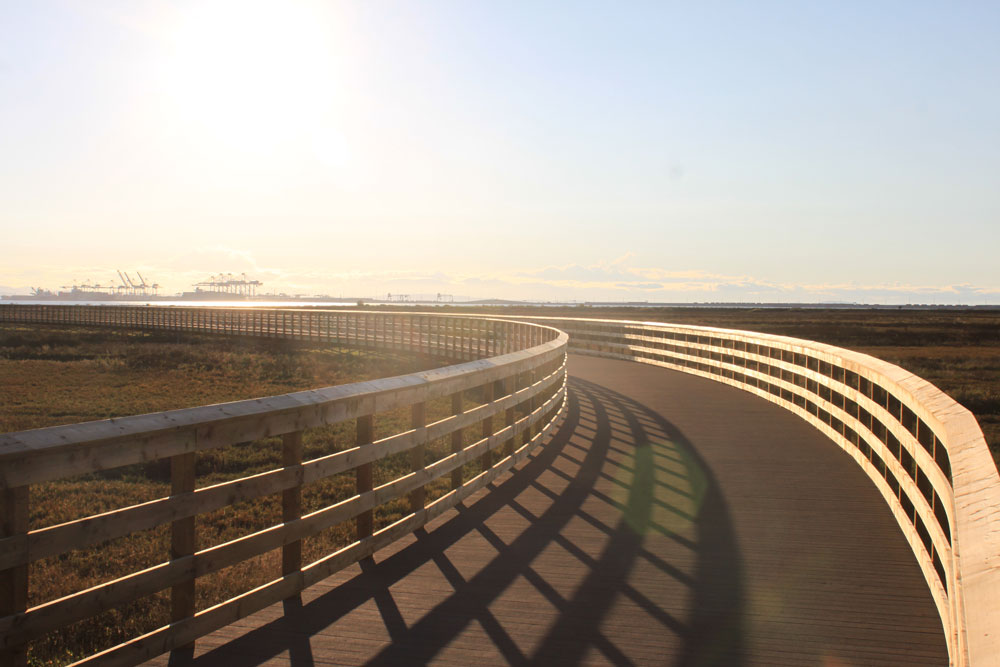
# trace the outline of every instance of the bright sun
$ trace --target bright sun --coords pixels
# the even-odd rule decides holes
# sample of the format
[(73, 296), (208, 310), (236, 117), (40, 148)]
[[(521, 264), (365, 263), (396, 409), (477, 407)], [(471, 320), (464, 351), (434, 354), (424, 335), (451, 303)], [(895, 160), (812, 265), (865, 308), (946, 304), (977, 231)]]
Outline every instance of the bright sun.
[(289, 146), (315, 142), (315, 136), (324, 136), (333, 122), (336, 83), (337, 43), (333, 21), (322, 5), (297, 2), (220, 1), (195, 4), (180, 18), (172, 35), (166, 69), (166, 83), (174, 121), (179, 121), (192, 139), (245, 155), (271, 156)]

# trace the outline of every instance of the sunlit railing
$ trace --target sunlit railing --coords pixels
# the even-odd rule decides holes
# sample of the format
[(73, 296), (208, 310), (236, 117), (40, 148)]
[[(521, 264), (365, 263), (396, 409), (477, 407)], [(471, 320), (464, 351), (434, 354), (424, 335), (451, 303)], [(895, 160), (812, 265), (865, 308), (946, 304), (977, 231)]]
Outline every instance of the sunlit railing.
[[(860, 353), (807, 340), (735, 330), (627, 321), (537, 317), (525, 319), (555, 327), (570, 334), (570, 352), (636, 361), (698, 375), (743, 389), (773, 402), (807, 420), (846, 451), (867, 474), (884, 497), (914, 553), (939, 611), (953, 665), (1000, 665), (1000, 479), (979, 426), (972, 414), (930, 383), (894, 365)], [(849, 576), (850, 563), (845, 563), (845, 576)]]
[[(78, 325), (282, 338), (425, 354), (456, 365), (396, 377), (251, 400), (0, 435), (0, 651), (4, 664), (24, 664), (27, 644), (105, 610), (170, 589), (170, 624), (81, 661), (132, 665), (164, 652), (190, 646), (194, 639), (292, 595), (416, 529), (452, 507), (525, 458), (549, 434), (566, 403), (566, 333), (530, 323), (425, 314), (235, 309), (2, 305), (0, 322)], [(29, 527), (30, 487), (61, 478), (160, 460), (169, 461), (171, 493), (166, 497), (51, 526)], [(28, 566), (33, 561), (164, 525), (170, 526), (170, 550), (158, 565), (40, 604), (28, 607)], [(199, 452), (273, 436), (281, 437), (282, 467), (211, 486), (199, 486), (194, 467)], [(246, 500), (281, 493), (282, 522), (207, 549), (196, 545), (196, 517)], [(197, 578), (271, 551), (281, 552), (282, 576), (206, 609), (195, 609)], [(350, 420), (356, 423), (356, 446), (303, 461), (303, 436), (308, 430)], [(302, 486), (352, 470), (356, 476), (356, 495), (303, 515)], [(307, 564), (302, 564), (302, 540), (332, 526), (354, 520), (356, 541)], [(374, 486), (372, 464), (404, 452), (410, 452), (410, 473)], [(409, 406), (412, 428), (375, 439), (376, 414)], [(375, 529), (372, 510), (390, 500), (408, 497), (410, 512), (392, 524)], [(427, 424), (427, 402), (451, 397), (451, 415)], [(429, 482), (449, 475), (451, 490), (429, 501), (424, 489)], [(429, 442), (451, 442), (448, 453), (430, 462)], [(475, 461), (479, 467), (465, 479), (462, 467)], [(474, 407), (466, 407), (471, 392), (480, 399)], [(462, 433), (477, 432), (471, 445)]]
[[(418, 527), (514, 464), (550, 429), (564, 401), (566, 334), (570, 351), (657, 365), (709, 378), (760, 395), (809, 421), (853, 457), (883, 495), (915, 555), (940, 614), (953, 665), (1000, 665), (1000, 479), (974, 417), (936, 387), (896, 366), (862, 354), (815, 342), (749, 332), (645, 322), (559, 318), (517, 318), (554, 328), (484, 318), (416, 314), (99, 307), (2, 306), (0, 321), (56, 322), (292, 338), (418, 352), (467, 363), (403, 377), (218, 406), (0, 436), (0, 486), (3, 490), (4, 539), (0, 539), (0, 583), (13, 593), (0, 599), (2, 647), (15, 657), (22, 643), (117, 602), (170, 586), (177, 621), (99, 656), (129, 663), (169, 650), (294, 592)], [(167, 458), (176, 465), (174, 493), (168, 498), (59, 526), (27, 530), (27, 486), (68, 474), (125, 465), (150, 457)], [(64, 550), (169, 521), (179, 547), (163, 565), (30, 609), (26, 609), (27, 562)], [(483, 438), (414, 473), (371, 490), (360, 473), (357, 496), (305, 517), (295, 518), (295, 491), (310, 480), (352, 469), (362, 471), (380, 458), (456, 433), (482, 422)], [(224, 505), (235, 491), (241, 499), (281, 491), (288, 494), (286, 523), (202, 552), (184, 541), (195, 515)], [(194, 452), (263, 436), (282, 435), (287, 465), (258, 477), (197, 489), (189, 470)], [(197, 577), (245, 556), (281, 548), (286, 576), (210, 609), (193, 611), (191, 589)], [(427, 481), (499, 447), (501, 460), (432, 503), (414, 505), (412, 514), (377, 532), (369, 530), (372, 507), (389, 499), (417, 492)], [(358, 523), (358, 542), (304, 567), (297, 566), (294, 544), (314, 529), (352, 518)], [(356, 420), (359, 447), (305, 462), (297, 461), (303, 429), (349, 419)], [(458, 406), (449, 418), (421, 427), (421, 406), (434, 397), (458, 395), (478, 386), (494, 398), (466, 412)], [(413, 405), (413, 429), (373, 442), (370, 419), (377, 411)], [(491, 424), (504, 413), (503, 429)], [(510, 440), (527, 443), (510, 449)]]

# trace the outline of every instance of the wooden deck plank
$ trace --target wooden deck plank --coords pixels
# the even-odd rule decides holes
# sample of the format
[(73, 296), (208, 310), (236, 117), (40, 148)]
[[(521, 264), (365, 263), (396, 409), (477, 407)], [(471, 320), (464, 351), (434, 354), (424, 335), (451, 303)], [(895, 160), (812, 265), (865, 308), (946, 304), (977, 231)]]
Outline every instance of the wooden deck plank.
[(761, 399), (707, 380), (638, 364), (585, 357), (573, 357), (570, 410), (552, 442), (513, 473), (472, 498), (460, 509), (378, 554), (374, 561), (349, 568), (303, 593), (301, 606), (274, 606), (198, 641), (195, 664), (526, 664), (723, 664), (730, 665), (876, 664), (947, 665), (945, 643), (934, 605), (915, 561), (881, 497), (851, 459), (805, 422)]

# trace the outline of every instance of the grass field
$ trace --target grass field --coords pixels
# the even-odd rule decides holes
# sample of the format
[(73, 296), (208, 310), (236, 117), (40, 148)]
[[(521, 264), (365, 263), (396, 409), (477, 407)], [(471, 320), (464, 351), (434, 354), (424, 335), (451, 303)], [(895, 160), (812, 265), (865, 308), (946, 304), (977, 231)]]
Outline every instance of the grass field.
[[(193, 335), (121, 333), (79, 328), (29, 328), (0, 325), (0, 430), (10, 431), (236, 400), (407, 373), (437, 365), (419, 356), (316, 348), (284, 341), (231, 339)], [(35, 529), (169, 495), (169, 469), (166, 461), (31, 486), (30, 526)], [(167, 560), (169, 549), (169, 526), (162, 527), (32, 563), (30, 571), (29, 605), (39, 604)], [(94, 617), (31, 644), (30, 664), (63, 664), (166, 624), (170, 600), (166, 591)], [(281, 439), (273, 438), (199, 453), (196, 484), (200, 487), (281, 467)], [(237, 504), (197, 517), (197, 548), (212, 546), (281, 522), (280, 494)], [(280, 576), (280, 551), (275, 551), (198, 579), (197, 606), (200, 610)], [(353, 421), (306, 431), (303, 454), (307, 460), (354, 445), (355, 434)], [(307, 513), (354, 495), (354, 473), (346, 473), (304, 487), (303, 511)], [(354, 541), (353, 523), (348, 522), (304, 541), (304, 563)], [(376, 415), (376, 437), (408, 429), (409, 409)], [(376, 485), (408, 471), (409, 461), (405, 453), (379, 463), (374, 471)], [(386, 525), (407, 513), (405, 498), (378, 507), (375, 526)], [(436, 420), (450, 413), (450, 402), (445, 398), (428, 406), (428, 419)], [(447, 479), (428, 486), (429, 499), (446, 492)], [(443, 456), (446, 446), (438, 442), (427, 451), (429, 461)]]
[[(323, 349), (286, 341), (230, 339), (195, 335), (120, 333), (81, 328), (29, 328), (0, 325), (0, 431), (12, 431), (256, 397), (411, 372), (433, 364), (415, 356)], [(996, 460), (1000, 458), (1000, 313), (988, 311), (793, 310), (787, 309), (531, 309), (524, 314), (639, 319), (760, 331), (816, 340), (864, 352), (910, 369), (946, 391), (976, 414)], [(31, 487), (31, 525), (34, 529), (166, 495), (169, 487), (168, 471), (163, 463), (125, 468)], [(168, 551), (169, 532), (163, 527), (32, 564), (30, 604), (37, 604), (163, 561)], [(169, 597), (163, 593), (79, 623), (31, 647), (31, 664), (62, 664), (166, 623)], [(280, 466), (280, 441), (274, 438), (200, 453), (198, 460), (198, 487)], [(280, 521), (280, 497), (264, 497), (198, 517), (198, 548), (222, 543)], [(198, 580), (198, 606), (202, 609), (279, 575), (280, 554), (273, 552)], [(307, 460), (354, 444), (353, 422), (309, 430), (304, 439)], [(354, 475), (346, 473), (303, 489), (305, 513), (353, 495)], [(343, 524), (305, 541), (305, 563), (353, 540), (353, 525)], [(406, 428), (410, 414), (405, 410), (377, 416), (378, 437)], [(398, 475), (409, 464), (405, 454), (386, 461), (375, 470), (376, 484)], [(376, 525), (385, 525), (406, 512), (403, 499), (378, 508)], [(429, 406), (429, 420), (439, 419), (450, 412), (445, 400)], [(427, 489), (431, 499), (445, 491), (445, 480)], [(444, 453), (443, 442), (428, 451), (429, 461)], [(519, 314), (505, 307), (494, 312), (505, 315)]]

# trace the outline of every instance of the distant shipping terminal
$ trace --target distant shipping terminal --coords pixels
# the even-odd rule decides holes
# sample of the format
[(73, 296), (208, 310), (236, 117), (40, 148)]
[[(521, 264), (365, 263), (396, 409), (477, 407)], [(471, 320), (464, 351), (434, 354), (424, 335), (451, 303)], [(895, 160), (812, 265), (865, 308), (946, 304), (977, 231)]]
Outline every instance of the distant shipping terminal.
[(261, 281), (248, 279), (245, 273), (241, 274), (221, 273), (193, 285), (194, 290), (172, 295), (160, 295), (160, 284), (147, 282), (137, 270), (134, 279), (129, 273), (118, 270), (119, 284), (104, 285), (87, 281), (61, 287), (58, 292), (42, 288), (32, 288), (29, 295), (5, 295), (0, 299), (16, 301), (80, 301), (139, 302), (189, 300), (212, 301), (267, 300), (277, 297), (290, 298), (286, 295), (260, 295), (260, 290), (263, 285)]

